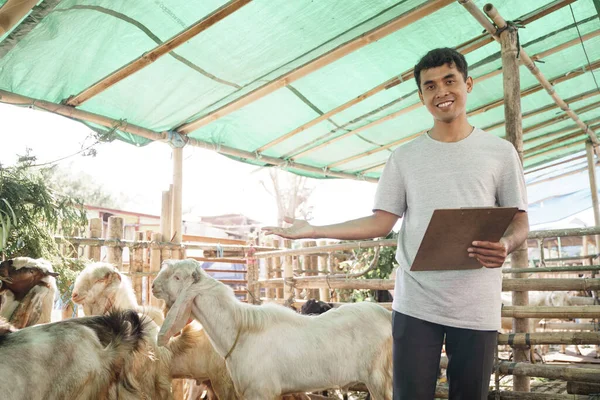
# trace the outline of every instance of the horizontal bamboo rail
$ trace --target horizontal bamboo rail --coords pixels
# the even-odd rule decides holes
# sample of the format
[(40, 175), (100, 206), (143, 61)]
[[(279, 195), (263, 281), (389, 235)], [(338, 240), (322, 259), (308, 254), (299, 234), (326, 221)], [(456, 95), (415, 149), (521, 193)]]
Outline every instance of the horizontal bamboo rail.
[(553, 267), (543, 267), (521, 268), (503, 268), (502, 271), (504, 273), (548, 273), (571, 272), (600, 271), (600, 265), (584, 265), (582, 266)]
[(574, 395), (568, 394), (546, 393), (530, 392), (508, 391), (501, 391), (497, 393), (496, 391), (490, 391), (488, 396), (488, 400), (592, 400), (586, 395)]
[(223, 244), (236, 245), (240, 245), (244, 246), (248, 244), (247, 241), (243, 240), (223, 238), (217, 238), (202, 236), (182, 234), (182, 241), (185, 242), (209, 243)]
[(499, 367), (500, 373), (505, 374), (563, 380), (570, 381), (590, 382), (595, 383), (600, 382), (600, 369), (582, 368), (566, 366), (547, 365), (523, 363), (500, 362)]
[(224, 263), (242, 264), (246, 264), (246, 260), (242, 258), (230, 258), (208, 257), (204, 257), (188, 256), (187, 258), (195, 259), (195, 260), (203, 262)]
[(249, 271), (245, 270), (236, 270), (218, 269), (208, 268), (203, 270), (206, 272), (211, 273), (241, 273), (245, 274)]
[(502, 317), (517, 318), (600, 318), (600, 306), (526, 306), (504, 306), (501, 311)]
[(552, 344), (600, 344), (600, 332), (539, 332), (535, 333), (526, 333), (504, 334), (498, 335), (498, 345), (529, 345)]
[(561, 323), (553, 322), (541, 321), (539, 327), (550, 330), (564, 330), (569, 331), (573, 330), (578, 331), (600, 331), (600, 324), (588, 323), (563, 322)]
[[(600, 290), (600, 279), (516, 279), (504, 278), (502, 285), (502, 291), (560, 291), (583, 290)], [(395, 281), (391, 279), (359, 279), (331, 278), (327, 276), (312, 276), (310, 277), (298, 277), (292, 279), (294, 287), (298, 289), (315, 289), (319, 288), (342, 289), (358, 289), (381, 290), (389, 290), (394, 289)], [(284, 278), (276, 278), (267, 280), (259, 280), (260, 287), (269, 288), (276, 288), (284, 286)]]

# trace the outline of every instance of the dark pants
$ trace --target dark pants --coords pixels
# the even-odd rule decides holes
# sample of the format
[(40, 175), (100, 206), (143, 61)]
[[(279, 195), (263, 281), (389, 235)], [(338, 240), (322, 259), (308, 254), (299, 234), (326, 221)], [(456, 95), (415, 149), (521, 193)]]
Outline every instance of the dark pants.
[(432, 323), (393, 311), (393, 378), (394, 400), (430, 400), (434, 399), (442, 347), (445, 336), (446, 352), (449, 362), (447, 372), (449, 387), (449, 400), (482, 400), (487, 399), (491, 374), (493, 370), (494, 352), (497, 345), (497, 332), (455, 328)]

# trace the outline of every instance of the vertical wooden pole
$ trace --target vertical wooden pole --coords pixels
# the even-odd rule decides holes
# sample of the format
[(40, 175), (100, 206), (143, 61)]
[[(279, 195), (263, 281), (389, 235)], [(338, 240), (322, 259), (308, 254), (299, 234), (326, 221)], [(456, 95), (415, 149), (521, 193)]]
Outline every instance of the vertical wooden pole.
[[(178, 244), (182, 242), (182, 230), (183, 226), (182, 219), (182, 203), (183, 165), (183, 148), (173, 148), (172, 155), (173, 153), (173, 185), (172, 206), (171, 233), (173, 238), (173, 242)], [(180, 259), (182, 254), (179, 254), (176, 258)]]
[[(285, 257), (278, 257), (274, 259), (275, 269), (274, 278), (283, 278), (283, 273), (285, 262)], [(284, 294), (284, 288), (277, 288), (275, 291), (275, 295), (277, 299), (285, 299)], [(277, 247), (279, 248), (283, 247), (283, 239), (279, 239), (277, 242)]]
[(166, 242), (170, 241), (172, 236), (171, 231), (171, 208), (172, 188), (171, 184), (169, 191), (162, 191), (161, 217), (160, 222), (160, 232), (162, 235), (162, 239)]
[[(266, 279), (271, 279), (275, 277), (274, 264), (275, 266), (275, 258), (271, 257), (265, 259), (266, 275)], [(265, 297), (269, 300), (275, 298), (275, 289), (269, 288), (265, 288)], [(274, 247), (274, 242), (272, 238), (267, 238), (265, 241), (265, 246), (270, 247)]]
[[(284, 280), (283, 297), (287, 303), (294, 295), (293, 287), (291, 286), (294, 277), (293, 270), (292, 256), (285, 256), (284, 259), (283, 276)], [(283, 248), (291, 248), (292, 241), (288, 239), (283, 239)]]
[[(144, 260), (143, 255), (143, 248), (135, 243), (134, 244), (131, 249), (130, 254), (130, 267), (131, 279), (138, 303), (139, 305), (143, 304), (142, 299), (142, 276), (134, 275), (134, 274), (143, 272), (143, 264)], [(144, 241), (145, 236), (144, 232), (135, 232), (135, 242), (139, 242)]]
[[(318, 257), (318, 263), (319, 275), (327, 275), (330, 270), (328, 264), (329, 257), (326, 255), (322, 255)], [(330, 302), (329, 288), (319, 288), (319, 294), (320, 300), (326, 302)], [(318, 242), (318, 246), (324, 246), (328, 243), (324, 240)]]
[(123, 270), (122, 254), (123, 250), (119, 245), (119, 241), (122, 239), (123, 231), (123, 219), (120, 217), (111, 216), (108, 220), (108, 235), (107, 239), (111, 240), (116, 241), (116, 245), (112, 244), (107, 247), (107, 261), (112, 264), (116, 266), (119, 270)]
[[(305, 255), (304, 260), (303, 267), (305, 271), (304, 274), (306, 276), (315, 276), (318, 274), (314, 271), (318, 268), (317, 257), (313, 255)], [(307, 299), (313, 298), (319, 300), (319, 289), (307, 289)], [(303, 247), (316, 247), (316, 241), (307, 241), (303, 243)]]
[[(99, 218), (93, 218), (89, 220), (88, 230), (87, 234), (88, 238), (100, 238), (102, 235), (102, 220)], [(101, 260), (101, 247), (98, 245), (91, 245), (86, 247), (85, 252), (85, 258), (92, 260), (97, 262)]]
[[(162, 261), (161, 254), (161, 250), (158, 244), (162, 240), (161, 233), (153, 233), (151, 238), (152, 242), (150, 249), (150, 270), (154, 275), (150, 279), (149, 285), (151, 286), (154, 279), (160, 270), (160, 268)], [(152, 306), (161, 307), (164, 305), (164, 301), (156, 298), (152, 295), (150, 295), (150, 303)]]
[(260, 304), (260, 291), (258, 283), (259, 268), (258, 261), (254, 255), (256, 250), (253, 246), (247, 250), (245, 258), (246, 258), (247, 276), (247, 294), (246, 298), (248, 304)]
[[(588, 165), (588, 174), (589, 178), (592, 201), (594, 216), (595, 225), (598, 226), (600, 225), (600, 210), (598, 200), (598, 195), (596, 175), (595, 162), (594, 151), (592, 143), (588, 140), (586, 143), (586, 149)], [(595, 235), (596, 253), (598, 253), (598, 249), (600, 249), (600, 235)]]
[[(516, 27), (507, 26), (505, 21), (503, 26), (497, 28), (505, 28), (500, 35), (502, 62), (504, 97), (505, 125), (506, 137), (514, 146), (517, 151), (522, 163), (523, 159), (523, 140), (520, 89), (520, 80), (518, 55), (520, 50), (518, 44), (518, 33)], [(528, 264), (527, 243), (525, 242), (511, 254), (511, 268), (526, 268)], [(513, 376), (513, 390), (525, 392), (530, 392), (530, 378), (526, 376)], [(528, 305), (528, 292), (512, 292), (512, 299), (513, 305), (518, 306)], [(518, 332), (529, 332), (529, 319), (515, 318), (513, 322), (513, 331)], [(514, 362), (526, 362), (528, 358), (527, 348), (523, 346), (514, 346)], [(515, 278), (527, 278), (526, 274), (511, 274)], [(486, 5), (484, 9), (490, 15), (491, 8)]]

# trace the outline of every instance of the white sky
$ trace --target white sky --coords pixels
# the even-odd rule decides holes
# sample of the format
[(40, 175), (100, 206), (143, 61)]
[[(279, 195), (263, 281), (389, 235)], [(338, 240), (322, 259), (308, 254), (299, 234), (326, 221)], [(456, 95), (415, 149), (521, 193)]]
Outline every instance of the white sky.
[[(241, 213), (267, 224), (275, 224), (277, 213), (275, 201), (267, 193), (259, 181), (267, 176), (264, 169), (232, 160), (211, 151), (189, 147), (184, 150), (184, 210), (193, 208), (197, 215), (213, 215), (229, 213)], [(108, 193), (126, 192), (134, 201), (126, 207), (130, 211), (160, 215), (161, 192), (168, 189), (172, 174), (171, 149), (166, 143), (153, 143), (141, 148), (118, 141), (97, 146), (97, 157), (72, 156), (59, 163), (60, 167), (72, 168), (86, 172), (103, 185)], [(27, 147), (32, 148), (32, 154), (38, 157), (38, 163), (53, 161), (77, 152), (91, 131), (85, 125), (51, 113), (12, 106), (0, 103), (0, 164), (9, 165), (15, 162), (18, 154), (24, 154)], [(319, 225), (370, 215), (376, 184), (346, 180), (312, 180), (317, 184), (309, 202), (314, 206), (312, 223)]]

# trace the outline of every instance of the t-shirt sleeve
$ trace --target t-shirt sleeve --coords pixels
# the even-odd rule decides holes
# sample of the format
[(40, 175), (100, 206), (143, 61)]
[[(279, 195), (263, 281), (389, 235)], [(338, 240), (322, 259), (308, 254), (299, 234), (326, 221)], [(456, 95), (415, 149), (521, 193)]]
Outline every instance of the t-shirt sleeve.
[(497, 199), (499, 207), (517, 207), (522, 211), (527, 211), (528, 207), (527, 194), (523, 170), (517, 151), (511, 146), (510, 151), (499, 175), (499, 181), (497, 187)]
[(406, 194), (404, 178), (395, 153), (393, 153), (388, 160), (384, 168), (381, 176), (379, 180), (375, 196), (373, 211), (378, 210), (386, 211), (396, 215), (401, 218), (406, 210)]

